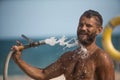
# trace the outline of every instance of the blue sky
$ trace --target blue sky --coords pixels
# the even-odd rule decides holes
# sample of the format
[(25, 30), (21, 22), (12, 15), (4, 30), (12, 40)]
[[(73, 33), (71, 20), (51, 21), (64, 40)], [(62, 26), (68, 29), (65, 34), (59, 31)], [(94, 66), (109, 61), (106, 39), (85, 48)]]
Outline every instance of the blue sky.
[[(90, 9), (96, 10), (102, 14), (104, 21), (103, 26), (105, 26), (111, 18), (120, 15), (120, 0), (1, 0), (0, 3), (0, 39), (5, 38), (11, 38), (20, 37), (22, 33), (30, 37), (40, 37), (44, 36), (67, 35), (76, 35), (76, 32), (79, 18), (84, 11)], [(114, 32), (119, 32), (118, 29)]]

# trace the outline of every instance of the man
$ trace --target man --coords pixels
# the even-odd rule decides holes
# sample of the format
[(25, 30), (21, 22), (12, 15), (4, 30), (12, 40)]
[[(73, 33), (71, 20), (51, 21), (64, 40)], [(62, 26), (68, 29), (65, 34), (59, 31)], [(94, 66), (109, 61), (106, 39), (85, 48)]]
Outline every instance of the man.
[(17, 46), (13, 46), (12, 49), (15, 50), (16, 50), (16, 52), (13, 56), (13, 58), (17, 65), (28, 75), (32, 78), (38, 80), (48, 80), (55, 77), (59, 76), (64, 73), (66, 80), (114, 80), (114, 67), (112, 61), (106, 52), (105, 52), (97, 46), (95, 42), (96, 40), (96, 36), (102, 32), (102, 22), (103, 24), (102, 16), (96, 11), (92, 10), (88, 10), (84, 12), (80, 18), (79, 21), (77, 32), (78, 42), (80, 46), (76, 49), (77, 50), (67, 52), (62, 55), (58, 60), (47, 67), (43, 69), (37, 68), (32, 66), (28, 64), (24, 61), (21, 58), (21, 50), (19, 50)]

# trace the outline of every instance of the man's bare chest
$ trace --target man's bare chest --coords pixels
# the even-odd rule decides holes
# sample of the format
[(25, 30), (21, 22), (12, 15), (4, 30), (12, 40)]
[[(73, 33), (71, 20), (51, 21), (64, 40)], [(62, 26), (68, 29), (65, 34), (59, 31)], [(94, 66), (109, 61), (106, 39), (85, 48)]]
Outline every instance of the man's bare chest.
[(95, 63), (93, 59), (89, 58), (81, 59), (82, 58), (77, 59), (78, 55), (74, 61), (74, 58), (72, 62), (71, 60), (69, 64), (68, 62), (68, 65), (65, 72), (66, 72), (66, 76), (68, 76), (74, 79), (70, 79), (73, 80), (78, 80), (82, 79), (80, 80), (85, 79), (90, 79), (91, 77), (91, 80), (94, 76), (95, 70)]

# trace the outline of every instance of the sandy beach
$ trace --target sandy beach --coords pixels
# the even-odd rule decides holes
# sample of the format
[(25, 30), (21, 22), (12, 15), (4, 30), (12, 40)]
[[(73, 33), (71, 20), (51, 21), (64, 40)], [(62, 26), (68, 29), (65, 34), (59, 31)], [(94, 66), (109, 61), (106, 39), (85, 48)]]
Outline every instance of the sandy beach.
[[(34, 80), (32, 79), (26, 75), (14, 75), (12, 76), (8, 76), (8, 80)], [(49, 80), (65, 80), (64, 75), (62, 75), (56, 78), (52, 79)], [(116, 72), (115, 75), (115, 80), (120, 80), (120, 72)], [(3, 76), (1, 74), (0, 79), (1, 80), (3, 80)]]
[[(8, 79), (6, 80), (35, 80), (31, 78), (26, 75), (11, 75), (13, 76), (8, 76)], [(65, 80), (64, 75), (62, 75), (56, 78), (52, 79), (49, 80)], [(0, 79), (1, 80), (3, 80), (3, 76), (1, 74)]]

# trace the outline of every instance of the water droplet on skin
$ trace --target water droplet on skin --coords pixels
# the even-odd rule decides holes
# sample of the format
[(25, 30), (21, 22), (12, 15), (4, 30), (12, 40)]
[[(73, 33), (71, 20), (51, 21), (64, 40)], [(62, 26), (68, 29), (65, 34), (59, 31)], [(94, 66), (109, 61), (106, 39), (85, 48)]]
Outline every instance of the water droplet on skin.
[(65, 66), (63, 69), (66, 70)]
[(89, 55), (87, 49), (81, 45), (79, 46), (81, 46), (80, 50), (77, 51), (77, 54), (79, 54), (82, 60), (83, 59), (84, 59), (88, 57)]
[(69, 57), (69, 61), (70, 60), (73, 58)]
[(71, 57), (74, 58), (75, 58), (75, 54)]
[(105, 57), (106, 58), (107, 58), (106, 54)]

